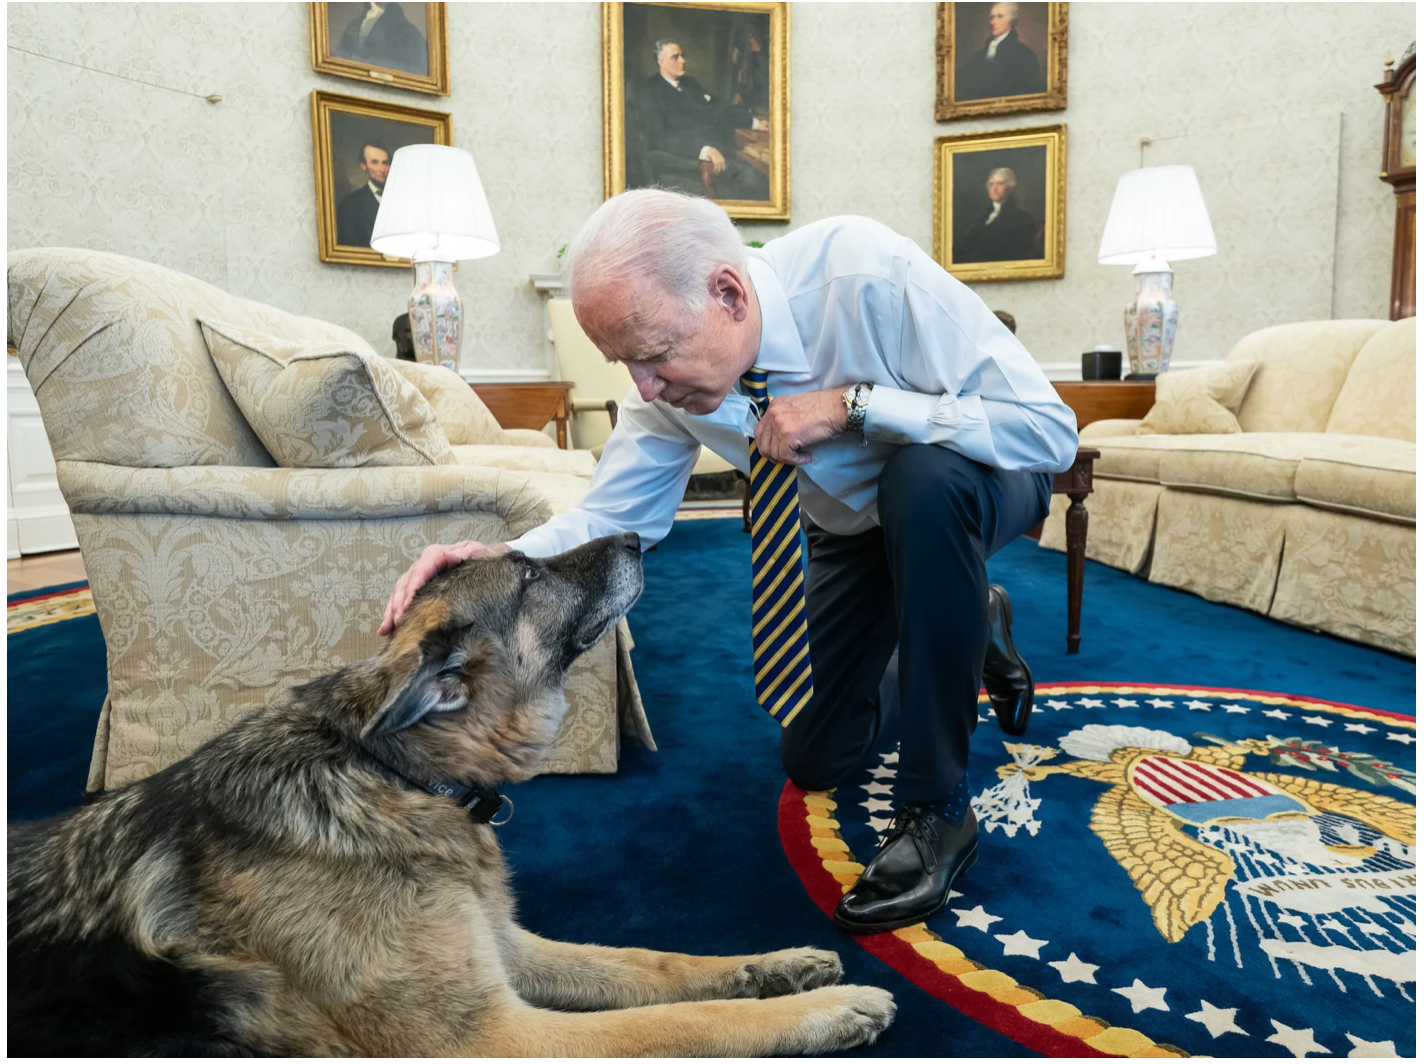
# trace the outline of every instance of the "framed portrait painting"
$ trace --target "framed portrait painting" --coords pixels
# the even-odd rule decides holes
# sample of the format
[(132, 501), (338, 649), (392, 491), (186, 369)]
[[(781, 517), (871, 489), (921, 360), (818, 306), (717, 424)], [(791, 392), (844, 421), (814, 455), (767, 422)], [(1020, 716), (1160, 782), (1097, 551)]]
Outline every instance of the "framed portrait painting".
[(957, 278), (964, 282), (1057, 278), (1064, 276), (1067, 126), (1061, 125), (939, 137), (935, 141), (933, 251), (935, 259)]
[(390, 159), (398, 149), (410, 144), (452, 144), (452, 117), (445, 113), (316, 91), (311, 99), (319, 247), (320, 261), (364, 265), (409, 267), (409, 260), (384, 255), (370, 247), (370, 240), (390, 166)]
[(938, 122), (964, 117), (1066, 109), (1067, 103), (1067, 57), (1068, 3), (1064, 2), (1020, 3), (937, 3), (937, 84), (935, 117)]
[(788, 50), (789, 4), (784, 2), (603, 4), (603, 78), (604, 190), (606, 199), (629, 188), (657, 186), (676, 189), (715, 200), (736, 220), (787, 221), (790, 217)]
[(447, 7), (446, 3), (391, 3), (360, 2), (310, 3), (312, 62), (316, 71), (392, 87), (440, 95), (450, 95)]

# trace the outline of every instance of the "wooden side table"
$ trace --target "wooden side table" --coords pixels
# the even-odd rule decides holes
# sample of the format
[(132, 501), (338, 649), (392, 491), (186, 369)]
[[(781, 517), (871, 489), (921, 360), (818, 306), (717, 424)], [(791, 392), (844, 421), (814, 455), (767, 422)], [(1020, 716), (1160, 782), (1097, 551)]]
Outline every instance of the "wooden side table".
[(570, 394), (574, 384), (564, 381), (493, 383), (472, 383), (471, 387), (489, 409), (502, 428), (542, 430), (551, 421), (555, 422), (558, 446), (563, 449), (569, 449), (568, 424), (571, 409)]
[(1094, 421), (1116, 418), (1143, 418), (1155, 402), (1155, 381), (1121, 381), (1057, 381), (1051, 382), (1065, 404), (1075, 412), (1079, 429)]
[(1092, 490), (1093, 464), (1101, 452), (1091, 447), (1080, 447), (1073, 465), (1067, 471), (1055, 474), (1052, 490), (1055, 494), (1068, 494), (1070, 505), (1066, 515), (1068, 612), (1067, 654), (1079, 653), (1082, 596), (1088, 522), (1088, 513), (1083, 501)]

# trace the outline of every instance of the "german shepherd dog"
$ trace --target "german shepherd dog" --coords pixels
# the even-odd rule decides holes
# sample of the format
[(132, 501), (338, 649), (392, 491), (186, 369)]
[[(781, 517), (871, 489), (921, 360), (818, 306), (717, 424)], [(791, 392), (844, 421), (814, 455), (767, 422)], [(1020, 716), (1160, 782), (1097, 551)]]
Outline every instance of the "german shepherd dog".
[(301, 686), (160, 773), (50, 821), (10, 829), (8, 853), (8, 1052), (13, 1055), (710, 1055), (797, 1054), (839, 1050), (873, 1039), (893, 1018), (895, 1003), (883, 989), (835, 984), (842, 972), (837, 954), (805, 948), (741, 957), (707, 957), (551, 942), (519, 927), (490, 813), (502, 805), (494, 786), (530, 777), (565, 712), (563, 686), (571, 663), (612, 629), (642, 592), (638, 537), (606, 537), (549, 560), (512, 554), (468, 560), (427, 584), (382, 654)]

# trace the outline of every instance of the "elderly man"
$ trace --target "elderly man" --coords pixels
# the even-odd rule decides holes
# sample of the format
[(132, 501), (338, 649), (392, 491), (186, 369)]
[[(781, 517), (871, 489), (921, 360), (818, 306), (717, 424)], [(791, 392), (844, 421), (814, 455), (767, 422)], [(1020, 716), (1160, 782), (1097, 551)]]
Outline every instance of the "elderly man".
[(1038, 60), (1031, 48), (1020, 40), (1018, 33), (1019, 3), (995, 3), (989, 9), (988, 38), (982, 47), (956, 68), (956, 99), (963, 101), (1040, 93), (1046, 91), (1046, 82)]
[[(895, 828), (836, 911), (836, 923), (855, 932), (883, 930), (914, 923), (944, 906), (955, 878), (976, 856), (977, 830), (965, 769), (982, 675), (1005, 731), (1022, 734), (1032, 702), (1032, 679), (1009, 639), (1007, 599), (987, 583), (985, 559), (1047, 514), (1052, 472), (1069, 468), (1076, 453), (1075, 419), (1022, 346), (979, 299), (905, 238), (866, 218), (844, 217), (813, 223), (753, 251), (746, 248), (724, 212), (711, 202), (660, 190), (634, 190), (608, 200), (585, 225), (565, 256), (575, 316), (602, 352), (626, 365), (635, 380), (582, 503), (507, 545), (431, 546), (396, 586), (380, 631), (398, 624), (417, 586), (451, 563), (496, 549), (545, 557), (607, 533), (635, 531), (648, 547), (667, 535), (702, 443), (749, 472), (752, 480), (752, 652), (757, 700), (782, 724), (782, 762), (795, 784), (814, 790), (838, 785), (894, 734), (900, 739)], [(898, 643), (898, 699), (878, 693)], [(803, 583), (801, 515), (812, 551)]]
[(1011, 261), (1042, 258), (1043, 250), (1039, 237), (1040, 223), (1020, 205), (1016, 196), (1017, 179), (1013, 170), (1007, 167), (998, 167), (991, 172), (986, 182), (989, 203), (985, 213), (971, 217), (967, 226), (961, 230), (954, 244), (954, 260), (956, 264)]

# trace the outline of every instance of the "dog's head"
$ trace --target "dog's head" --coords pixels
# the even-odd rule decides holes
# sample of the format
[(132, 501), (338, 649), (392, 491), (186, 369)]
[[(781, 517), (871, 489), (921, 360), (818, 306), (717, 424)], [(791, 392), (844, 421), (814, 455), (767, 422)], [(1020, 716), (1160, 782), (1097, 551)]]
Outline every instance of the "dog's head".
[(423, 763), (439, 767), (455, 778), (474, 778), (489, 783), (527, 778), (554, 735), (566, 708), (563, 690), (570, 665), (602, 639), (634, 604), (643, 589), (639, 537), (630, 533), (600, 539), (549, 559), (530, 558), (516, 552), (465, 561), (423, 586), (378, 663), (387, 678), (385, 700), (364, 724), (362, 734), (375, 740), (396, 739)]

